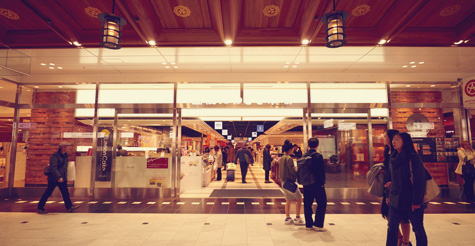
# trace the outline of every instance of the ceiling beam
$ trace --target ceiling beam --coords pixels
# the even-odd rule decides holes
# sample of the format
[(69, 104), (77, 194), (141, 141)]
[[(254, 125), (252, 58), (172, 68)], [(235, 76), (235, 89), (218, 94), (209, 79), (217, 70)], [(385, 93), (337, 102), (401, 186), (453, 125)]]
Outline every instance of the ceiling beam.
[(75, 42), (79, 42), (78, 35), (71, 30), (71, 23), (65, 22), (64, 16), (62, 16), (57, 12), (53, 12), (53, 9), (59, 9), (57, 8), (51, 8), (50, 3), (45, 4), (43, 1), (39, 2), (32, 0), (21, 0), (20, 2), (26, 7), (31, 10), (34, 14), (38, 16), (41, 21), (45, 24), (57, 35), (63, 40), (71, 45)]
[(233, 41), (235, 40), (237, 35), (242, 27), (242, 23), (241, 16), (243, 16), (243, 0), (222, 0), (222, 11), (224, 32), (224, 36), (225, 40), (229, 39)]
[(315, 16), (319, 8), (323, 1), (321, 0), (303, 0), (300, 7), (298, 16), (302, 16), (301, 17), (296, 24), (296, 26), (299, 26), (299, 35), (301, 40), (305, 39), (310, 40), (312, 35), (317, 27), (317, 23), (315, 20)]
[(116, 2), (117, 6), (124, 16), (128, 23), (135, 31), (138, 35), (147, 45), (150, 40), (156, 41), (159, 39), (159, 35), (162, 34), (162, 28), (160, 22), (157, 17), (154, 11), (153, 12), (154, 8), (150, 5), (149, 1), (133, 0), (117, 0)]
[[(318, 7), (318, 9), (315, 16), (314, 17), (314, 22), (316, 23), (311, 23), (311, 26), (309, 27), (309, 33), (306, 35), (309, 36), (309, 40), (315, 40), (322, 29), (323, 27), (324, 29), (324, 24), (321, 20), (322, 16), (326, 15), (325, 14), (333, 11), (333, 5), (331, 0), (327, 1), (321, 1)], [(339, 1), (336, 1), (335, 5), (339, 5), (338, 4)], [(311, 33), (310, 31), (314, 30)]]
[(376, 27), (376, 33), (380, 33), (381, 38), (379, 39), (392, 40), (408, 26), (411, 21), (418, 13), (424, 6), (430, 2), (430, 0), (400, 0), (394, 2), (393, 6), (387, 11), (382, 19)]
[(221, 39), (222, 40), (223, 44), (226, 39), (224, 29), (223, 18), (221, 2), (219, 1), (212, 0), (208, 0), (208, 4), (210, 12), (211, 21), (213, 28)]
[[(460, 40), (467, 40), (473, 38), (474, 38), (475, 32), (475, 13), (472, 13), (471, 15), (459, 24), (456, 28), (456, 32), (457, 38), (456, 42)], [(473, 39), (472, 42), (473, 44)]]

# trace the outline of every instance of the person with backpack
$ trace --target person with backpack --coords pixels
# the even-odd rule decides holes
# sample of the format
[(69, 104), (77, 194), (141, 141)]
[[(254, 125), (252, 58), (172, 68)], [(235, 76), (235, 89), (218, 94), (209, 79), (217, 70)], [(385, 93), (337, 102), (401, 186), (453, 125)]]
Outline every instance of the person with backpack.
[[(309, 151), (305, 153), (304, 157), (298, 160), (298, 182), (303, 185), (304, 197), (304, 209), (306, 229), (309, 230), (324, 232), (328, 230), (324, 227), (324, 223), (327, 204), (327, 198), (325, 188), (324, 186), (326, 181), (323, 157), (317, 150), (320, 141), (316, 138), (310, 138), (308, 141)], [(315, 222), (312, 218), (313, 212), (312, 205), (315, 200), (317, 204), (317, 208), (315, 214)]]
[(246, 181), (246, 177), (249, 165), (254, 163), (254, 158), (253, 160), (252, 154), (248, 148), (248, 146), (247, 148), (248, 143), (245, 143), (242, 147), (236, 154), (234, 162), (236, 165), (239, 158), (240, 167), (241, 169), (242, 179), (242, 183), (247, 183)]

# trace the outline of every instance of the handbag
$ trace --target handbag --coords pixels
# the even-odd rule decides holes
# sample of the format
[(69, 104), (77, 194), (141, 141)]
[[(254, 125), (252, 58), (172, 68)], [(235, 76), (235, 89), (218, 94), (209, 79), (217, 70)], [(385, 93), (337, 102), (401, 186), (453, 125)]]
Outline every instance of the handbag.
[(67, 174), (67, 181), (75, 181), (76, 177), (75, 161), (74, 163), (74, 161), (70, 161), (69, 163), (68, 161)]
[(466, 177), (474, 177), (475, 175), (475, 167), (471, 162), (467, 160), (467, 157), (465, 157), (464, 162), (465, 162), (463, 166), (462, 167), (462, 174)]
[[(423, 165), (426, 175), (426, 188), (424, 196), (423, 202), (426, 203), (438, 196), (440, 192), (440, 188), (432, 177), (428, 170)], [(410, 161), (410, 166), (411, 176), (414, 176), (413, 175), (412, 172), (412, 161)], [(411, 178), (411, 182), (412, 181), (412, 177)]]
[(295, 193), (298, 187), (294, 182), (291, 182), (287, 180), (285, 181), (284, 182), (282, 187), (292, 193)]

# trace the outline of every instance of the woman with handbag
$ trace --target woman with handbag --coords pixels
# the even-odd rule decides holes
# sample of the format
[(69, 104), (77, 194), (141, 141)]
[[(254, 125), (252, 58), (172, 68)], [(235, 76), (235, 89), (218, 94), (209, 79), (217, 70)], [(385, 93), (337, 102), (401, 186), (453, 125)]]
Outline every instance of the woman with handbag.
[[(288, 225), (294, 224), (299, 225), (303, 225), (305, 224), (304, 220), (300, 216), (301, 209), (303, 198), (302, 200), (302, 195), (296, 183), (297, 175), (293, 160), (290, 156), (294, 146), (290, 143), (286, 143), (281, 147), (284, 154), (281, 158), (279, 163), (280, 175), (280, 179), (282, 183), (282, 190), (284, 194), (286, 200), (285, 209), (286, 215), (285, 224)], [(296, 218), (292, 219), (290, 216), (290, 207), (292, 202), (296, 202)]]
[(466, 198), (466, 202), (475, 202), (474, 186), (475, 176), (473, 164), (475, 163), (475, 151), (471, 148), (471, 144), (467, 141), (463, 141), (460, 148), (458, 150), (459, 163), (455, 171), (456, 174), (462, 175), (464, 182), (463, 190)]
[[(387, 241), (386, 246), (398, 246), (398, 237), (399, 225), (401, 221), (410, 221), (412, 225), (416, 238), (417, 246), (424, 246), (428, 245), (427, 236), (423, 224), (424, 210), (426, 207), (424, 200), (427, 179), (426, 170), (420, 157), (415, 150), (412, 139), (408, 133), (403, 133), (395, 135), (392, 142), (394, 147), (397, 152), (391, 156), (390, 169), (391, 182), (389, 186), (388, 198), (387, 200), (389, 208)], [(403, 241), (402, 245), (411, 245), (410, 241)]]
[[(385, 146), (384, 155), (384, 159), (382, 171), (384, 175), (384, 183), (386, 187), (389, 187), (391, 178), (390, 177), (390, 162), (391, 156), (398, 152), (395, 150), (392, 141), (394, 137), (399, 134), (399, 130), (389, 129), (384, 133), (384, 142)], [(398, 245), (402, 245), (403, 242), (409, 242), (410, 236), (410, 229), (411, 229), (409, 221), (405, 220), (401, 220), (400, 225), (400, 230), (398, 230)], [(388, 220), (389, 208), (388, 204), (385, 201), (388, 196), (387, 193), (389, 189), (385, 188), (385, 193), (384, 191), (381, 208), (381, 213), (384, 219)]]

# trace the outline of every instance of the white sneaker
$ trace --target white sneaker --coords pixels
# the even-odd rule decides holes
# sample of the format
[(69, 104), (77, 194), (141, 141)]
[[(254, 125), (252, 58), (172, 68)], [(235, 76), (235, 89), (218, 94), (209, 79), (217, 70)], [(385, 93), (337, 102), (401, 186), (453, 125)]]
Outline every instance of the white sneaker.
[(314, 230), (318, 232), (324, 232), (329, 231), (325, 228), (321, 227), (315, 227), (315, 229)]
[(286, 220), (285, 218), (285, 225), (292, 225), (294, 223), (292, 219), (291, 218), (287, 218)]
[(293, 221), (294, 224), (297, 225), (305, 225), (305, 221), (301, 218), (295, 218)]

